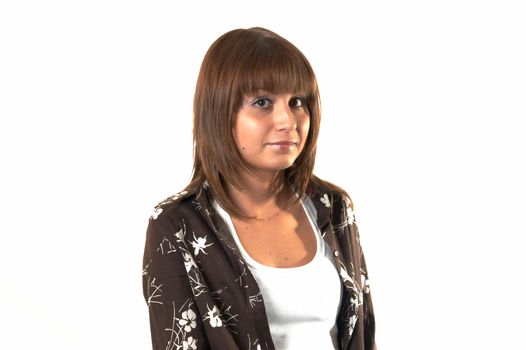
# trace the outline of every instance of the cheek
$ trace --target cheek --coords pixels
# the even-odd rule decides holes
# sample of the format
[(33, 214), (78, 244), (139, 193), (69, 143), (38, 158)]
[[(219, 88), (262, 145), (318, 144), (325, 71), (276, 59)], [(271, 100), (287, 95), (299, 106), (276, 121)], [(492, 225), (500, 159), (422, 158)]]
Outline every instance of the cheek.
[(304, 141), (305, 141), (308, 135), (310, 128), (310, 118), (308, 115), (303, 117), (300, 125), (299, 126), (301, 136)]
[(250, 143), (254, 140), (255, 136), (255, 129), (250, 121), (243, 120), (238, 122), (237, 121), (235, 128), (233, 129), (234, 139), (239, 150), (243, 152), (250, 148)]
[(260, 136), (267, 131), (268, 126), (255, 118), (241, 118), (236, 125), (235, 133), (240, 141), (248, 142), (254, 140)]

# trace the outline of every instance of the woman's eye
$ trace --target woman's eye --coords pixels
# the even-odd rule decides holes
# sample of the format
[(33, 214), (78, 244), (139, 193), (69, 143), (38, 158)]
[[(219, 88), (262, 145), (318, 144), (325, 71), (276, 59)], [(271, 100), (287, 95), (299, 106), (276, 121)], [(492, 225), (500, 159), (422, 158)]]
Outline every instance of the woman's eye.
[(304, 101), (302, 98), (298, 97), (293, 97), (289, 102), (290, 107), (293, 108), (297, 108), (304, 107)]
[(254, 103), (255, 106), (261, 108), (268, 108), (270, 105), (270, 101), (268, 99), (260, 98), (262, 99), (257, 99)]

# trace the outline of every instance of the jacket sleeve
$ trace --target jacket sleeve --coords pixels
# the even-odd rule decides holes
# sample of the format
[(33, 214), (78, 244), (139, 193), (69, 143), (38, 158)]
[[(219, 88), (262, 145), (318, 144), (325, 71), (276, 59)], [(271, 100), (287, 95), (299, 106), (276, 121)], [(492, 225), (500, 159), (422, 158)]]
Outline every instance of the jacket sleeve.
[(354, 207), (352, 202), (349, 198), (344, 198), (344, 203), (342, 203), (345, 207), (343, 220), (349, 225), (350, 243), (352, 251), (355, 281), (361, 291), (362, 301), (362, 320), (358, 325), (356, 331), (360, 334), (356, 334), (352, 337), (359, 344), (357, 348), (367, 350), (376, 350), (375, 335), (375, 319), (373, 305), (369, 285), (369, 277), (363, 251), (360, 240), (360, 236), (354, 213)]
[(361, 267), (360, 265), (361, 275), (361, 286), (363, 294), (363, 306), (364, 320), (363, 324), (364, 334), (364, 345), (365, 349), (370, 350), (376, 350), (375, 335), (375, 319), (373, 306), (372, 299), (369, 286), (369, 279), (366, 262), (364, 256), (363, 250), (360, 243), (359, 239), (359, 235), (356, 223), (353, 223), (354, 228), (353, 229), (356, 233), (357, 245), (359, 249), (360, 253)]
[(162, 213), (151, 217), (148, 225), (144, 252), (142, 277), (144, 298), (148, 306), (153, 350), (180, 349), (209, 349), (209, 345), (205, 335), (202, 319), (197, 307), (188, 278), (187, 270), (193, 263), (193, 259), (183, 253), (184, 248), (178, 246), (178, 238), (184, 227), (182, 223), (177, 226), (168, 216)]

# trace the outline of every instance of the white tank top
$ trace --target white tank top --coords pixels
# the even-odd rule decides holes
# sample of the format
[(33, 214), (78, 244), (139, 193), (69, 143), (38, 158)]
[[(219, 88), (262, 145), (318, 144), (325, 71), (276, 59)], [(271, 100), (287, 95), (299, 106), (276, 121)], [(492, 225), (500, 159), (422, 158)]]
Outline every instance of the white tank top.
[(292, 268), (277, 268), (264, 265), (253, 259), (244, 248), (239, 239), (230, 216), (216, 201), (214, 205), (222, 217), (228, 225), (241, 253), (246, 261), (260, 288), (263, 297), (271, 334), (276, 350), (338, 349), (336, 319), (341, 301), (341, 282), (330, 250), (326, 245), (316, 224), (316, 211), (310, 199), (306, 198), (300, 202), (306, 213), (316, 238), (317, 244), (317, 250), (313, 259), (305, 265)]

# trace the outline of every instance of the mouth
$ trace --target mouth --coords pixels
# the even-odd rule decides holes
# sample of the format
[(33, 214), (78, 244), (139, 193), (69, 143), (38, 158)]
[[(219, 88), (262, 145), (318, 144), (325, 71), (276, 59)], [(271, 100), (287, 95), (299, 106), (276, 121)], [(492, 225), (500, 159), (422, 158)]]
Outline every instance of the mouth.
[(295, 141), (279, 141), (275, 142), (267, 143), (269, 144), (267, 145), (273, 149), (281, 151), (289, 151), (297, 147), (298, 143)]

